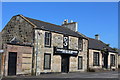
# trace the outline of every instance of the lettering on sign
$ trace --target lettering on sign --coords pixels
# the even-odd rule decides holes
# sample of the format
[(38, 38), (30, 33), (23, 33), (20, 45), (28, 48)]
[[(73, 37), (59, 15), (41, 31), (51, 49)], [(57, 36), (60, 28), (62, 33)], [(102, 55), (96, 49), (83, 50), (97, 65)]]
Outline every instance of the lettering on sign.
[(55, 54), (66, 54), (77, 55), (78, 54), (78, 50), (65, 49), (61, 48), (54, 48)]

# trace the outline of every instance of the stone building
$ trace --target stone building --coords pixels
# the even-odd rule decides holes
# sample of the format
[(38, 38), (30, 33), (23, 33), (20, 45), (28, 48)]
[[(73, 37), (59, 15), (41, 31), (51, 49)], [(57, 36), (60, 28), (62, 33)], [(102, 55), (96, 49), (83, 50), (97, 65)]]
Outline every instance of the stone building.
[(55, 73), (66, 72), (64, 73), (73, 72), (86, 71), (89, 69), (117, 69), (118, 61), (117, 63), (118, 57), (118, 55), (116, 51), (115, 51), (104, 43), (102, 41), (98, 40), (99, 36), (97, 35), (96, 34), (96, 39), (89, 38), (82, 34), (77, 31), (78, 25), (78, 23), (73, 21), (69, 22), (66, 19), (61, 26), (42, 21), (26, 17), (22, 15), (16, 15), (11, 18), (11, 19), (0, 33), (0, 50), (2, 51), (0, 54), (2, 54), (0, 60), (1, 64), (0, 69), (1, 67), (0, 73), (5, 76), (12, 75), (38, 75), (42, 73)]
[(118, 52), (113, 49), (114, 48), (108, 47), (110, 46), (106, 44), (100, 40), (99, 39), (99, 35), (95, 35), (95, 39), (89, 38), (88, 37), (89, 45), (88, 43), (89, 53), (88, 57), (89, 59), (89, 69), (93, 69), (97, 71), (102, 70), (114, 70), (118, 68)]
[[(88, 39), (82, 35), (78, 33), (77, 28), (77, 23), (75, 22), (70, 22), (69, 24), (67, 20), (63, 21), (65, 22), (60, 26), (42, 21), (22, 16), (24, 15), (15, 15), (17, 16), (13, 16), (6, 26), (4, 28), (1, 33), (2, 35), (2, 48), (4, 51), (4, 62), (2, 65), (3, 69), (2, 71), (3, 75), (8, 76), (6, 75), (11, 75), (30, 74), (34, 74), (38, 75), (41, 73), (46, 73), (63, 72), (67, 72), (86, 71), (87, 69), (87, 55), (88, 43)], [(11, 61), (14, 57), (14, 61), (12, 64), (14, 65), (11, 65)], [(12, 68), (10, 67), (8, 66), (12, 66)], [(13, 69), (14, 67), (14, 71)]]

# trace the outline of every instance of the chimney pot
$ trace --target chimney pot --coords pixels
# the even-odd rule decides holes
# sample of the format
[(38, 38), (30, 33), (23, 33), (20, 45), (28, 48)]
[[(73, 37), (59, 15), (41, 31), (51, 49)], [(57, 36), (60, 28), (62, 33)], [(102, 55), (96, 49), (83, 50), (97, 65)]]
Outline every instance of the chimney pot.
[(63, 24), (67, 24), (68, 23), (68, 19), (65, 19), (63, 23)]
[(70, 23), (73, 23), (73, 20), (71, 20)]
[(96, 34), (95, 37), (96, 40), (99, 40), (100, 37), (99, 34)]

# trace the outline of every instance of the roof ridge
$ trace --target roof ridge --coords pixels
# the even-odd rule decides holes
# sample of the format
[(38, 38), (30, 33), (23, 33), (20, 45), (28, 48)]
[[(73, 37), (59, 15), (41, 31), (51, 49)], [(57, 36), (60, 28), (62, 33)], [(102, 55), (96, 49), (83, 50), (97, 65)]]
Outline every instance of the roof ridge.
[(87, 37), (81, 33), (77, 31), (74, 31), (68, 28), (58, 25), (47, 22), (36, 19), (35, 19), (24, 16), (26, 19), (28, 18), (28, 21), (30, 19), (41, 22), (45, 23), (59, 27), (66, 29), (67, 29), (78, 34), (79, 36), (80, 34), (84, 37)]
[(36, 19), (31, 18), (27, 17), (24, 18), (28, 18), (34, 20), (41, 22), (42, 22), (53, 25), (60, 27), (63, 27), (52, 23), (47, 22)]

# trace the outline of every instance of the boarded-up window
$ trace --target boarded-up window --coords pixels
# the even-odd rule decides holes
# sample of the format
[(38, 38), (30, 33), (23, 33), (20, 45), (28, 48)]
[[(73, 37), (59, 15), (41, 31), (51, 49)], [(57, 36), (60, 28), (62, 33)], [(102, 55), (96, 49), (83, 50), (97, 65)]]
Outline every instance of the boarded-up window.
[(44, 69), (50, 69), (51, 67), (51, 54), (45, 53), (44, 56)]
[(78, 69), (82, 69), (83, 61), (83, 60), (82, 56), (78, 56)]
[(93, 55), (93, 66), (99, 66), (99, 52), (94, 52)]
[(111, 60), (110, 59), (111, 62), (111, 66), (115, 66), (115, 55), (111, 54), (110, 58)]

